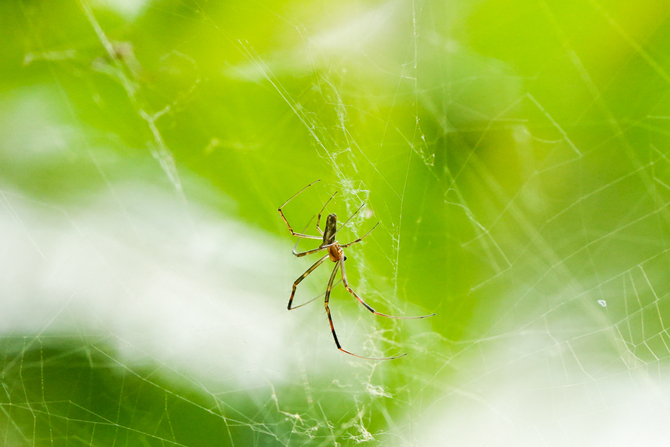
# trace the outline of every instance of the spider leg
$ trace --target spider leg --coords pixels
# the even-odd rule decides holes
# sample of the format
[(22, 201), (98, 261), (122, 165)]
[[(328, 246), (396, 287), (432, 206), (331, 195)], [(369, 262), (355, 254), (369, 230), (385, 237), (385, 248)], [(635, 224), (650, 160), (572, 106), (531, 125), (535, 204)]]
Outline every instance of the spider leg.
[[(298, 246), (301, 239), (302, 238), (298, 237), (294, 246), (292, 250), (292, 253), (297, 256), (298, 256), (298, 252), (296, 250)], [(309, 226), (309, 225), (314, 217), (315, 216), (313, 216), (302, 231), (306, 231)], [(305, 252), (305, 254), (309, 254), (312, 252)], [(304, 256), (302, 253), (300, 256)]]
[(313, 239), (318, 240), (322, 240), (322, 236), (314, 236), (295, 232), (290, 225), (283, 212), (282, 209), (285, 205), (298, 195), (311, 186), (316, 183), (320, 181), (320, 179), (309, 184), (292, 196), (277, 209), (281, 217), (286, 224), (288, 228), (292, 235), (302, 238)]
[(372, 360), (390, 360), (402, 357), (407, 354), (402, 354), (397, 356), (391, 357), (382, 357), (378, 358), (372, 357), (361, 356), (348, 351), (342, 348), (337, 337), (329, 307), (329, 301), (330, 295), (333, 285), (334, 280), (336, 276), (338, 268), (341, 262), (337, 262), (330, 277), (325, 295), (325, 301), (324, 303), (327, 314), (329, 321), (332, 334), (337, 348), (341, 351), (352, 356), (363, 359)]
[(292, 290), (289, 301), (287, 306), (288, 310), (292, 310), (292, 302), (298, 285), (311, 273), (317, 268), (327, 259), (329, 255), (327, 254), (321, 258), (315, 263), (302, 275), (295, 281), (293, 285)]
[[(313, 298), (308, 301), (305, 302), (291, 308), (291, 310), (294, 310), (304, 306), (324, 296), (326, 292), (325, 291)], [(340, 284), (342, 281), (341, 279), (332, 286), (335, 287)]]
[(296, 193), (287, 200), (279, 207), (280, 209), (282, 208), (294, 198), (304, 191), (305, 190), (310, 187), (316, 183), (320, 181), (320, 179), (317, 179), (317, 180), (309, 184)]
[(334, 197), (337, 193), (337, 190), (326, 202), (323, 207), (319, 213), (317, 218), (316, 227), (320, 234), (323, 235), (323, 231), (321, 230), (319, 225), (320, 223), (320, 219), (323, 212), (328, 204)]
[(389, 318), (398, 319), (419, 319), (431, 317), (435, 315), (435, 313), (427, 315), (419, 316), (393, 316), (385, 314), (379, 312), (374, 309), (355, 293), (353, 289), (349, 286), (346, 275), (344, 263), (344, 257), (342, 257), (338, 263), (341, 264), (342, 274), (342, 280), (346, 289), (367, 309), (374, 314), (377, 315)]
[(296, 252), (295, 247), (292, 251), (293, 254), (297, 257), (301, 257), (318, 252), (322, 250), (326, 249), (332, 245), (331, 243), (330, 245), (322, 246), (319, 247), (314, 249), (303, 252)]
[(292, 235), (301, 238), (311, 239), (318, 240), (322, 240), (322, 236), (316, 236), (299, 233), (295, 232), (290, 225), (283, 213), (281, 208), (278, 209), (278, 210), (282, 219), (283, 219)]
[(340, 227), (336, 230), (334, 234), (336, 234), (342, 229), (358, 214), (365, 204), (366, 203), (362, 203), (351, 216), (342, 223)]
[(379, 221), (374, 227), (363, 236), (353, 241), (343, 245), (340, 245), (341, 248), (345, 248), (356, 243), (360, 242), (372, 232), (379, 224)]

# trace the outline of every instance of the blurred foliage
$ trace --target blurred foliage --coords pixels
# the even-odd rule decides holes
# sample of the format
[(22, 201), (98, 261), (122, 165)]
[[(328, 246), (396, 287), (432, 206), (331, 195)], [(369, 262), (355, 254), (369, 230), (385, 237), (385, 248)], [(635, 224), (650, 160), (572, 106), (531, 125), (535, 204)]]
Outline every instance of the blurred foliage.
[[(276, 1), (272, 2), (156, 0), (129, 7), (127, 2), (11, 0), (0, 3), (0, 61), (0, 180), (41, 201), (67, 204), (96, 194), (115, 182), (138, 178), (191, 200), (221, 207), (220, 212), (289, 241), (286, 229), (276, 213), (277, 205), (318, 177), (324, 181), (289, 204), (285, 213), (301, 229), (337, 188), (342, 198), (331, 208), (344, 217), (366, 201), (366, 210), (342, 241), (381, 223), (364, 246), (351, 248), (357, 267), (348, 269), (353, 285), (364, 281), (375, 300), (400, 313), (438, 312), (429, 323), (433, 335), (417, 335), (414, 361), (381, 366), (376, 374), (399, 397), (374, 399), (352, 407), (355, 396), (328, 389), (317, 397), (338, 427), (319, 426), (312, 444), (353, 443), (354, 427), (345, 423), (365, 406), (365, 425), (378, 441), (407, 414), (422, 411), (460, 371), (449, 363), (461, 342), (484, 339), (558, 318), (557, 308), (569, 302), (577, 306), (568, 313), (590, 321), (551, 336), (562, 339), (603, 328), (596, 300), (606, 296), (607, 281), (656, 257), (647, 271), (650, 293), (668, 288), (663, 274), (668, 240), (668, 100), (669, 2), (525, 1)], [(10, 337), (4, 339), (2, 425), (10, 444), (67, 445), (157, 444), (200, 445), (204, 435), (211, 445), (297, 445), (311, 442), (290, 424), (291, 418), (242, 393), (221, 410), (187, 385), (157, 377), (158, 387), (147, 381), (153, 371), (119, 372), (110, 356), (92, 355), (76, 344), (25, 349)], [(235, 204), (228, 208), (181, 178), (199, 178)], [(296, 397), (306, 391), (286, 389), (277, 391), (296, 400), (294, 413), (325, 417)], [(634, 311), (612, 305), (606, 318), (616, 325)], [(399, 330), (398, 341), (414, 330), (383, 321), (377, 324)], [(636, 347), (645, 325), (623, 337)], [(604, 341), (590, 348), (621, 355)], [(341, 306), (354, 312), (355, 302)], [(667, 330), (661, 322), (653, 334)]]

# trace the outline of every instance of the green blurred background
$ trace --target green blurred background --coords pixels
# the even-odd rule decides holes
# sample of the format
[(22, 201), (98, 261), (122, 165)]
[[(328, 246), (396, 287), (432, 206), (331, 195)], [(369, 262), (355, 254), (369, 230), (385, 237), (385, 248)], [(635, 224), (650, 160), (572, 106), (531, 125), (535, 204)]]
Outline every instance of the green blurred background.
[[(670, 101), (670, 3), (658, 1), (409, 1), (8, 0), (0, 3), (0, 162), (0, 443), (4, 445), (224, 445), (561, 446), (666, 445), (668, 441), (670, 285), (670, 209)], [(343, 219), (365, 204), (338, 239), (346, 243), (381, 223), (366, 240), (347, 249), (347, 273), (353, 287), (377, 310), (395, 315), (438, 314), (427, 320), (389, 320), (369, 314), (339, 284), (330, 302), (342, 347), (367, 357), (409, 353), (401, 359), (381, 363), (356, 359), (336, 351), (321, 300), (291, 313), (285, 309), (292, 282), (318, 258), (293, 258), (293, 239), (276, 211), (279, 205), (315, 179), (322, 179), (284, 208), (294, 230), (315, 234), (313, 218), (333, 192), (339, 193), (327, 209)], [(304, 302), (324, 292), (332, 264), (327, 263), (299, 286), (298, 301)]]

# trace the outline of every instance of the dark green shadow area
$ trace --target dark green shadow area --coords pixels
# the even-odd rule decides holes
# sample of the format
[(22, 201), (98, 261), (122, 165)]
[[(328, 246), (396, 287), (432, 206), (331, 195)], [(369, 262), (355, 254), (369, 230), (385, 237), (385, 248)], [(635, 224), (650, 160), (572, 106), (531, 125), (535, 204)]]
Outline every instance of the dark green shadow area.
[[(326, 381), (313, 381), (314, 390), (306, 397), (304, 387), (297, 385), (243, 389), (234, 386), (206, 385), (180, 375), (164, 366), (133, 366), (112, 358), (113, 352), (106, 352), (103, 341), (92, 344), (75, 342), (72, 338), (34, 337), (2, 337), (1, 353), (2, 385), (0, 424), (3, 442), (13, 445), (288, 445), (355, 444), (369, 436), (384, 437), (384, 428), (395, 413), (398, 424), (402, 424), (402, 403), (382, 396), (370, 399), (363, 397), (351, 402), (341, 387)], [(357, 405), (368, 408), (364, 421), (368, 434), (359, 432), (357, 412), (351, 408)], [(396, 380), (389, 377), (390, 386)], [(330, 421), (340, 421), (333, 426)]]

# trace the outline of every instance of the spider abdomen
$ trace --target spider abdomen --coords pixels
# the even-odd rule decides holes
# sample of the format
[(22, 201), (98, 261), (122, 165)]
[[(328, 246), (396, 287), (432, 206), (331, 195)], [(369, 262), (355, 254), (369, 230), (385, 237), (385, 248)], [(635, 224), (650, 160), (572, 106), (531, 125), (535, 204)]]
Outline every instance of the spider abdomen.
[(327, 216), (325, 228), (323, 235), (323, 245), (329, 245), (335, 243), (335, 235), (337, 231), (337, 218), (336, 214), (331, 214)]

